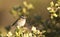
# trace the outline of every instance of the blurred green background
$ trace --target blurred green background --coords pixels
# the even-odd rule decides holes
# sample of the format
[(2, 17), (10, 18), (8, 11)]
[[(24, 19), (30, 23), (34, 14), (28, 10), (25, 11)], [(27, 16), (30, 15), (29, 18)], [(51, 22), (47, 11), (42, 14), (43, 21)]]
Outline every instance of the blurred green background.
[(8, 25), (12, 24), (12, 23), (17, 19), (13, 18), (13, 16), (9, 13), (13, 6), (17, 5), (21, 5), (22, 7), (23, 1), (27, 1), (28, 3), (32, 3), (34, 7), (35, 8), (31, 11), (30, 15), (31, 13), (31, 16), (39, 15), (45, 20), (49, 18), (49, 14), (46, 8), (48, 7), (50, 2), (52, 1), (56, 1), (54, 0), (0, 0), (0, 30), (3, 31), (5, 30), (3, 28)]

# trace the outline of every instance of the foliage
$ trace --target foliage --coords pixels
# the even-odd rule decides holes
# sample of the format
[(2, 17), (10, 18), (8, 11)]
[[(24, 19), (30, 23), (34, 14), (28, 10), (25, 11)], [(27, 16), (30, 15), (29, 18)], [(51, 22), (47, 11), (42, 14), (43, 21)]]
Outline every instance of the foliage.
[(26, 27), (21, 27), (17, 26), (15, 31), (13, 33), (10, 31), (6, 34), (8, 35), (2, 36), (2, 35), (1, 33), (0, 37), (44, 37), (46, 36), (42, 34), (46, 32), (45, 30), (41, 31), (36, 29), (36, 27), (32, 26), (32, 28), (30, 30)]
[[(15, 31), (13, 33), (9, 29), (12, 26), (10, 26), (6, 28), (8, 29), (8, 31), (7, 34), (5, 36), (2, 33), (0, 33), (0, 37), (60, 37), (59, 35), (60, 35), (60, 11), (59, 10), (60, 10), (60, 0), (57, 0), (57, 2), (54, 3), (53, 1), (52, 2), (50, 2), (50, 6), (49, 7), (47, 7), (47, 9), (49, 11), (49, 14), (50, 14), (50, 18), (44, 21), (43, 20), (40, 16), (34, 16), (34, 19), (30, 19), (30, 17), (28, 17), (29, 16), (29, 13), (31, 9), (34, 9), (33, 5), (31, 3), (29, 4), (26, 1), (23, 2), (23, 4), (25, 6), (21, 7), (21, 6), (16, 6), (12, 8), (11, 13), (14, 17), (19, 17), (20, 18), (20, 16), (24, 15), (23, 16), (25, 16), (28, 17), (29, 19), (27, 19), (28, 22), (27, 23), (30, 24), (30, 27), (32, 25), (32, 26), (30, 30), (29, 28), (23, 26), (23, 27), (16, 26), (16, 28)], [(17, 19), (18, 20), (13, 23), (13, 26), (19, 20)], [(45, 29), (42, 28), (45, 27)], [(41, 29), (39, 29), (40, 27)], [(37, 26), (37, 27), (34, 26)], [(38, 24), (36, 25), (36, 24)], [(39, 27), (37, 28), (37, 27)], [(34, 24), (35, 24), (35, 25)]]

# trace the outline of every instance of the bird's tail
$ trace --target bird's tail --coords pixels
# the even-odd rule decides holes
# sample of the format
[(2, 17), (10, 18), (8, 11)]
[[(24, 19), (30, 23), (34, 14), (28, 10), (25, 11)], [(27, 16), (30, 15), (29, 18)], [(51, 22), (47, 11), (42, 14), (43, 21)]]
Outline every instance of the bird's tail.
[(8, 31), (12, 30), (11, 29), (11, 26), (9, 26), (11, 25), (7, 26), (4, 28)]

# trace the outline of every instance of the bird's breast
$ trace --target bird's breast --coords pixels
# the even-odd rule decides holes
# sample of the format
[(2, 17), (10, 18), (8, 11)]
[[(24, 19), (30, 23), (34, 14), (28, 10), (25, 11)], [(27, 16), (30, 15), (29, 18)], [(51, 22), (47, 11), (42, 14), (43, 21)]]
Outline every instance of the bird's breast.
[(20, 27), (25, 25), (26, 21), (26, 19), (21, 19), (23, 20), (19, 20), (17, 23), (18, 27), (19, 25)]

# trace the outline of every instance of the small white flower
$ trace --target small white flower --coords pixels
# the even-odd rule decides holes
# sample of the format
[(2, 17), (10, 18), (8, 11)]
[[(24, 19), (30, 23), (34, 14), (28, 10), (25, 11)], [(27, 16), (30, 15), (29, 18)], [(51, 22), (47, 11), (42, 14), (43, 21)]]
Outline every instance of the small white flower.
[(47, 10), (51, 10), (51, 7), (48, 7)]
[(29, 33), (29, 36), (32, 37), (32, 33)]
[(57, 4), (56, 2), (55, 6), (59, 6), (58, 2)]
[(56, 17), (59, 15), (56, 14), (52, 14)]
[(51, 7), (55, 6), (54, 5), (54, 2), (53, 1), (50, 3)]
[(12, 33), (10, 32), (8, 32), (7, 36), (10, 37), (12, 36)]
[(34, 8), (32, 4), (30, 3), (29, 5), (25, 0), (23, 3), (26, 8), (27, 6), (27, 9), (33, 9)]
[(36, 27), (33, 26), (32, 29), (32, 31), (36, 32)]

